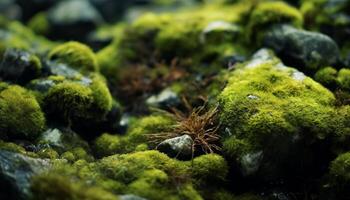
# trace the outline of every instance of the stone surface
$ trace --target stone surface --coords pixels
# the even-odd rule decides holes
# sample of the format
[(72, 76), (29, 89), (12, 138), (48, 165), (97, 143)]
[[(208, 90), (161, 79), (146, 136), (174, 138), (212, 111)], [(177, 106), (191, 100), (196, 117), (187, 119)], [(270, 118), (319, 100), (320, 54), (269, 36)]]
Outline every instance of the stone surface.
[(168, 88), (161, 91), (158, 95), (154, 95), (150, 97), (146, 100), (147, 105), (156, 107), (161, 108), (165, 108), (176, 107), (180, 102), (180, 100), (178, 96), (175, 92)]
[(88, 33), (95, 29), (103, 22), (103, 18), (100, 14), (89, 1), (81, 0), (72, 0), (68, 1), (62, 1), (57, 4), (49, 10), (48, 17), (51, 27), (52, 34), (50, 36), (51, 38), (56, 39), (73, 39), (81, 41), (85, 40)]
[[(10, 81), (16, 83), (26, 83), (31, 80), (37, 77), (40, 72), (40, 68), (38, 67), (41, 67), (40, 63), (35, 62), (31, 54), (25, 51), (11, 49), (7, 49), (4, 54), (2, 60), (0, 60), (0, 77), (4, 79), (5, 80)], [(36, 60), (39, 62), (41, 61)]]
[[(28, 199), (30, 183), (30, 179), (33, 175), (41, 173), (45, 170), (49, 169), (50, 165), (49, 160), (39, 159), (28, 157), (24, 155), (7, 151), (0, 150), (0, 180), (7, 185), (6, 190), (9, 190), (3, 193), (16, 194), (16, 198), (21, 199)], [(8, 186), (12, 186), (9, 189)]]
[(287, 65), (298, 68), (303, 71), (314, 71), (322, 67), (336, 65), (338, 64), (340, 55), (338, 46), (331, 38), (327, 36), (320, 33), (306, 31), (297, 29), (291, 26), (285, 25), (274, 25), (265, 35), (263, 41), (264, 46), (272, 48), (283, 61)]
[(179, 157), (179, 158), (183, 157), (187, 157), (191, 156), (192, 152), (192, 145), (193, 141), (191, 137), (187, 135), (182, 135), (184, 136), (181, 136), (165, 140), (158, 145), (157, 148), (158, 150), (167, 154), (168, 156), (173, 157)]

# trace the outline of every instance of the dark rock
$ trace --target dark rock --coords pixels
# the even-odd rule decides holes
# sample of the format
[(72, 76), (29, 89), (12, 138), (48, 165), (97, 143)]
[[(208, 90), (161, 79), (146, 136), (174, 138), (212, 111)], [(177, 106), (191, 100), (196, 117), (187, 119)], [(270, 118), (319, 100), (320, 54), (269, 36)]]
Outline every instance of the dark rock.
[(50, 26), (50, 32), (53, 33), (49, 35), (50, 38), (55, 39), (61, 39), (72, 40), (85, 41), (88, 34), (93, 30), (103, 23), (103, 19), (99, 12), (88, 1), (82, 0), (71, 0), (69, 1), (62, 1), (57, 4), (48, 11), (48, 18)]
[(17, 4), (22, 8), (22, 19), (23, 21), (27, 21), (31, 18), (37, 13), (46, 10), (52, 6), (56, 3), (60, 1), (61, 0), (16, 0)]
[(20, 6), (18, 4), (17, 5), (15, 0), (1, 0), (0, 3), (0, 11), (1, 15), (2, 15), (10, 19), (17, 20), (19, 20), (20, 19), (22, 14), (22, 10)]
[(340, 55), (338, 46), (331, 38), (325, 35), (318, 33), (301, 30), (295, 28), (291, 26), (285, 25), (274, 25), (265, 35), (263, 41), (264, 46), (268, 47), (273, 49), (286, 65), (292, 66), (297, 68), (305, 72), (315, 72), (318, 68), (328, 66), (333, 66), (338, 64)]
[(2, 60), (0, 64), (0, 77), (4, 80), (9, 81), (15, 83), (24, 84), (35, 78), (39, 76), (41, 71), (41, 65), (40, 61), (36, 56), (24, 51), (11, 49), (7, 49), (4, 54)]
[(42, 133), (39, 139), (39, 144), (35, 146), (46, 145), (48, 145), (53, 148), (57, 151), (61, 153), (77, 147), (81, 147), (86, 148), (88, 147), (88, 144), (76, 133), (68, 128), (58, 127), (60, 128), (54, 127), (47, 129), (46, 131)]
[(157, 148), (160, 152), (162, 152), (166, 154), (170, 157), (185, 158), (190, 158), (192, 154), (192, 147), (193, 141), (191, 137), (187, 135), (182, 135), (184, 136), (181, 136), (165, 140), (158, 145)]
[(174, 91), (169, 88), (166, 88), (157, 95), (154, 95), (150, 97), (146, 100), (146, 105), (164, 109), (175, 107), (181, 103), (181, 102), (178, 96)]
[[(50, 164), (49, 160), (39, 159), (33, 158), (20, 154), (7, 151), (0, 150), (0, 179), (1, 184), (7, 185), (2, 189), (6, 188), (6, 192), (10, 194), (15, 196), (15, 199), (27, 199), (30, 194), (29, 188), (30, 186), (30, 180), (32, 176), (40, 173), (49, 168)], [(2, 195), (3, 191), (0, 192)]]

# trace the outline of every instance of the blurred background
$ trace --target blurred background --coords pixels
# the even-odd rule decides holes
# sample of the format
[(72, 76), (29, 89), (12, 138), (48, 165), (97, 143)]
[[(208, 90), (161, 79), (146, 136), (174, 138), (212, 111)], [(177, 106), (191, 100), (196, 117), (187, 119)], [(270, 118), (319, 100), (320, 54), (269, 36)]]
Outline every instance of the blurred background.
[[(90, 41), (97, 35), (96, 31), (97, 27), (106, 26), (122, 21), (132, 21), (145, 12), (168, 12), (175, 11), (179, 8), (190, 7), (209, 1), (207, 0), (0, 0), (0, 14), (12, 20), (18, 20), (32, 28), (37, 34), (45, 36), (52, 40), (77, 40), (83, 42), (88, 43), (94, 47), (99, 46)], [(107, 43), (110, 38), (106, 37), (100, 43)]]

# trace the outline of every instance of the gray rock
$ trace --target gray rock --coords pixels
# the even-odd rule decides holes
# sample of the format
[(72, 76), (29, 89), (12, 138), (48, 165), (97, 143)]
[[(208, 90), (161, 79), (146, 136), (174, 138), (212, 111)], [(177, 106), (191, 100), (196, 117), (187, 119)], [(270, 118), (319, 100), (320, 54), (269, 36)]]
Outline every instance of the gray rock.
[(71, 130), (67, 128), (50, 128), (43, 132), (39, 138), (40, 144), (44, 144), (49, 145), (49, 146), (54, 148), (55, 150), (59, 152), (63, 152), (71, 149), (77, 147), (82, 147), (86, 148), (88, 146), (87, 144), (78, 134)]
[(167, 154), (168, 156), (172, 157), (183, 158), (187, 158), (191, 156), (192, 152), (192, 147), (193, 141), (191, 137), (187, 135), (182, 135), (184, 136), (181, 136), (165, 140), (158, 145), (157, 148), (160, 151)]
[(273, 49), (286, 65), (296, 67), (303, 71), (315, 71), (320, 67), (336, 65), (339, 61), (340, 54), (339, 49), (336, 43), (329, 37), (324, 34), (300, 30), (288, 25), (274, 25), (270, 30), (266, 32), (263, 41), (264, 46), (268, 47)]
[(0, 3), (0, 11), (1, 15), (5, 16), (10, 19), (14, 20), (18, 20), (20, 19), (22, 15), (22, 11), (21, 7), (18, 4), (17, 5), (15, 0), (1, 0)]
[(29, 53), (24, 51), (11, 49), (7, 49), (4, 54), (2, 60), (0, 64), (0, 77), (4, 80), (22, 84), (26, 83), (35, 78), (40, 74), (40, 67), (42, 67), (37, 65), (37, 64), (33, 59), (33, 55)]
[(126, 194), (128, 195), (123, 195), (119, 196), (119, 199), (122, 200), (147, 200), (147, 199), (131, 194)]
[(159, 108), (163, 108), (176, 107), (180, 102), (180, 100), (177, 94), (172, 90), (168, 88), (166, 88), (157, 95), (154, 95), (150, 97), (146, 100), (146, 104), (149, 106), (157, 107)]
[(238, 26), (234, 24), (224, 21), (214, 21), (210, 23), (205, 27), (200, 36), (200, 40), (204, 45), (208, 40), (210, 41), (212, 37), (213, 39), (216, 43), (218, 39), (222, 40), (223, 39), (227, 40), (228, 39), (232, 39), (238, 36), (238, 35), (241, 31), (241, 28)]
[(50, 168), (50, 164), (49, 160), (45, 159), (40, 159), (28, 157), (24, 155), (17, 153), (10, 152), (8, 151), (0, 150), (0, 179), (6, 182), (10, 187), (5, 190), (13, 190), (16, 195), (17, 199), (27, 199), (30, 194), (29, 188), (30, 186), (30, 180), (32, 176), (40, 173)]
[(89, 1), (85, 0), (72, 0), (68, 1), (62, 1), (49, 10), (48, 17), (49, 22), (52, 33), (51, 37), (55, 39), (73, 39), (81, 41), (86, 39), (87, 35), (93, 30), (103, 23), (103, 19), (100, 14)]

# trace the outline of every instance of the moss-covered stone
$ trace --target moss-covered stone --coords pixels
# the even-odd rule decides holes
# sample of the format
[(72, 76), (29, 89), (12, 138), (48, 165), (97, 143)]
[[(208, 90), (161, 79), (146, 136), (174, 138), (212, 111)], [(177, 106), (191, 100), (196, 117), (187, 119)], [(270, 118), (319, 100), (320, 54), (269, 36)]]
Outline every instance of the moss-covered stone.
[(41, 12), (32, 17), (28, 23), (28, 27), (35, 33), (41, 35), (47, 35), (50, 31), (50, 25), (45, 12)]
[(248, 22), (246, 33), (250, 41), (253, 43), (257, 41), (260, 41), (261, 37), (261, 33), (265, 30), (271, 25), (276, 24), (282, 24), (287, 23), (292, 25), (298, 28), (302, 27), (303, 23), (303, 15), (295, 8), (282, 1), (274, 1), (270, 2), (262, 2), (257, 5), (252, 12), (250, 16), (249, 23)]
[(350, 91), (350, 69), (346, 69), (344, 68), (340, 70), (338, 74), (337, 80), (340, 87), (341, 88), (347, 91)]
[(71, 67), (82, 71), (89, 72), (98, 72), (99, 70), (98, 64), (96, 58), (96, 57), (92, 50), (87, 46), (78, 42), (67, 42), (56, 47), (50, 51), (49, 55), (49, 59), (57, 62), (66, 64)]
[(37, 137), (43, 130), (45, 126), (45, 118), (43, 113), (38, 103), (33, 95), (25, 89), (19, 86), (14, 85), (8, 87), (0, 92), (0, 128), (1, 136), (11, 138), (33, 139)]
[[(268, 169), (269, 176), (287, 176), (289, 167), (293, 166), (293, 173), (300, 173), (304, 170), (298, 169), (298, 163), (302, 162), (311, 169), (313, 164), (312, 159), (318, 159), (309, 148), (315, 142), (331, 136), (336, 131), (343, 129), (336, 112), (334, 95), (318, 83), (294, 69), (286, 67), (272, 59), (267, 61), (255, 60), (245, 64), (231, 74), (228, 85), (219, 96), (221, 108), (221, 121), (226, 128), (223, 140), (223, 149), (226, 155), (239, 163), (243, 174), (248, 175), (254, 174), (259, 170), (263, 170), (264, 166), (268, 165)], [(323, 162), (327, 162), (326, 158)]]
[(91, 89), (78, 83), (70, 82), (65, 82), (57, 85), (51, 88), (46, 96), (44, 101), (46, 110), (49, 113), (54, 113), (62, 117), (66, 120), (70, 120), (74, 118), (79, 116), (83, 117), (87, 115), (88, 110), (93, 102), (93, 97)]
[(228, 166), (224, 158), (219, 155), (215, 154), (206, 154), (208, 155), (203, 155), (195, 158), (193, 159), (192, 168), (192, 175), (195, 180), (200, 184), (206, 183), (213, 184), (214, 182), (218, 182), (223, 181), (225, 180), (228, 173)]
[(331, 89), (336, 87), (337, 83), (337, 77), (338, 71), (332, 67), (328, 67), (321, 69), (316, 72), (314, 76), (314, 79), (318, 82), (325, 86), (326, 87)]

